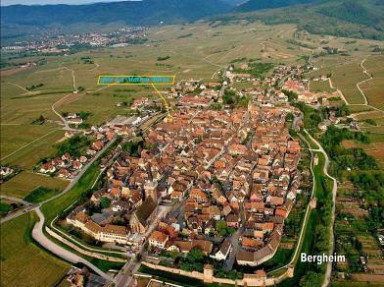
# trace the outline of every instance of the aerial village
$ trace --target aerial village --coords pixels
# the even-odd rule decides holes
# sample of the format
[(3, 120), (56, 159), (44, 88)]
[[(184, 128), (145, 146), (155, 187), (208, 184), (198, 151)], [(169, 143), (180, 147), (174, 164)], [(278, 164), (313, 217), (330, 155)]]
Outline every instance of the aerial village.
[[(238, 265), (259, 266), (274, 256), (284, 233), (284, 222), (295, 203), (295, 199), (300, 190), (300, 174), (297, 169), (302, 154), (299, 143), (291, 137), (285, 120), (288, 112), (299, 113), (294, 107), (289, 106), (287, 97), (282, 91), (266, 92), (257, 85), (253, 90), (241, 91), (253, 98), (244, 106), (231, 109), (224, 104), (224, 109), (210, 109), (213, 102), (222, 102), (222, 86), (216, 83), (202, 83), (194, 80), (179, 82), (172, 91), (172, 97), (176, 100), (174, 109), (171, 113), (172, 121), (165, 119), (147, 128), (142, 134), (144, 145), (138, 146), (135, 154), (123, 150), (106, 172), (105, 184), (98, 190), (94, 192), (88, 202), (75, 208), (66, 218), (67, 223), (77, 227), (97, 241), (126, 246), (134, 255), (144, 244), (146, 249), (143, 260), (162, 264), (165, 254), (175, 252), (186, 254), (197, 247), (209, 258), (224, 262), (230, 269), (236, 260)], [(97, 129), (98, 141), (105, 143), (115, 135), (125, 135), (135, 133), (134, 124), (121, 117), (107, 124), (109, 128)], [(288, 74), (299, 73), (301, 68), (277, 70), (275, 77), (263, 80), (272, 87)], [(227, 70), (228, 86), (239, 77)], [(138, 98), (135, 108), (143, 108), (150, 101)], [(241, 81), (259, 81), (242, 74)], [(199, 88), (199, 95), (193, 94)]]
[[(130, 108), (140, 111), (140, 116), (119, 116), (99, 127), (94, 126), (83, 132), (91, 139), (84, 155), (76, 157), (67, 153), (50, 159), (39, 167), (39, 172), (72, 179), (100, 152), (118, 138), (122, 139), (117, 150), (99, 160), (100, 169), (104, 170), (102, 182), (86, 201), (71, 209), (65, 216), (63, 222), (89, 237), (100, 245), (126, 250), (130, 257), (139, 256), (139, 262), (153, 266), (170, 266), (185, 270), (186, 266), (173, 255), (186, 256), (197, 248), (206, 258), (206, 263), (219, 265), (227, 272), (238, 266), (254, 269), (253, 277), (268, 278), (262, 266), (276, 254), (285, 232), (284, 225), (301, 191), (302, 176), (298, 168), (302, 155), (300, 144), (289, 133), (303, 126), (303, 119), (300, 110), (292, 105), (286, 91), (294, 92), (304, 102), (311, 106), (333, 104), (329, 99), (333, 94), (310, 93), (305, 80), (299, 76), (305, 67), (293, 66), (277, 66), (271, 76), (261, 79), (234, 69), (230, 66), (223, 74), (223, 82), (203, 82), (199, 80), (182, 80), (165, 93), (172, 109), (161, 113), (158, 108), (160, 101), (143, 97), (135, 99)], [(249, 87), (241, 90), (234, 88), (234, 83), (250, 83)], [(227, 99), (228, 91), (235, 97), (235, 104)], [(68, 120), (79, 119), (78, 115), (67, 114)], [(287, 125), (287, 114), (293, 115), (294, 119)], [(66, 133), (69, 138), (73, 136), (74, 130)], [(203, 266), (195, 266), (200, 273)]]

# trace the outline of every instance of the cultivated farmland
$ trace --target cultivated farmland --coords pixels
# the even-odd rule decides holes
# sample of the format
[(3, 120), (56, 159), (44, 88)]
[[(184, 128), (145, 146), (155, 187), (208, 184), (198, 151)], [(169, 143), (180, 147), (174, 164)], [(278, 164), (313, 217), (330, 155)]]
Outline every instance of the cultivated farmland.
[(53, 286), (61, 281), (70, 265), (60, 260), (38, 247), (32, 242), (31, 233), (32, 228), (37, 219), (35, 213), (29, 213), (1, 225), (1, 270), (2, 286), (12, 287), (15, 286), (21, 287), (26, 286), (30, 287), (35, 286)]

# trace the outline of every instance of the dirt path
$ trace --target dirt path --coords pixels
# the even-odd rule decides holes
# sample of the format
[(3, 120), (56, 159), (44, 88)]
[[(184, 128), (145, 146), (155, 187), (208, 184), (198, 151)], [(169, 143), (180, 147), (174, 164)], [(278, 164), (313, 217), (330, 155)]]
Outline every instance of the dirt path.
[(372, 76), (371, 75), (364, 66), (364, 64), (367, 59), (363, 59), (361, 63), (360, 64), (361, 68), (363, 69), (363, 73), (368, 76), (368, 79), (366, 79), (357, 83), (356, 86), (358, 90), (359, 90), (362, 95), (364, 99), (364, 104), (367, 105), (368, 105), (368, 101), (366, 96), (364, 92), (361, 88), (360, 85), (369, 81), (372, 80)]
[(75, 72), (74, 70), (64, 66), (63, 68), (71, 72), (73, 85), (73, 90), (76, 91), (77, 91), (76, 81)]
[(361, 61), (360, 65), (363, 70), (363, 73), (369, 77), (369, 78), (359, 82), (355, 85), (361, 94), (364, 100), (364, 103), (360, 104), (353, 104), (349, 103), (347, 99), (345, 97), (340, 89), (334, 87), (332, 80), (329, 77), (329, 83), (331, 88), (336, 90), (338, 93), (340, 97), (345, 103), (346, 105), (351, 106), (365, 106), (373, 109), (377, 111), (382, 112), (384, 113), (384, 110), (380, 109), (369, 104), (368, 100), (364, 92), (361, 88), (360, 85), (369, 81), (373, 79), (371, 75), (365, 67), (364, 64), (367, 59), (368, 58), (366, 58)]
[(18, 84), (10, 82), (6, 82), (9, 84), (17, 87), (28, 93), (30, 93), (30, 91), (29, 91), (24, 87)]
[(332, 78), (328, 78), (330, 87), (332, 88), (330, 89), (335, 89), (339, 95), (341, 99), (345, 102), (346, 105), (350, 105), (349, 103), (340, 89), (334, 87), (333, 83), (331, 79)]

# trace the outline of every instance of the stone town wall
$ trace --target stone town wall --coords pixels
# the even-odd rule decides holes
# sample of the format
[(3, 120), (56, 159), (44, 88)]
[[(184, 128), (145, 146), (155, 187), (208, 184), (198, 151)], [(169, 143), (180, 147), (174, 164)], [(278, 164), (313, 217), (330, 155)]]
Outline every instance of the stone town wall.
[(113, 262), (119, 262), (124, 263), (128, 260), (121, 258), (113, 257), (99, 253), (95, 252), (91, 252), (83, 249), (79, 247), (71, 242), (65, 239), (50, 229), (50, 228), (47, 227), (45, 228), (48, 234), (68, 246), (80, 253), (91, 257)]
[(190, 272), (175, 268), (158, 265), (143, 261), (142, 264), (143, 264), (150, 268), (167, 272), (197, 279), (201, 280), (207, 283), (213, 283), (211, 282), (241, 286), (250, 286), (254, 287), (263, 286), (273, 286), (281, 282), (287, 278), (292, 277), (293, 273), (292, 269), (288, 268), (288, 270), (278, 277), (269, 278), (267, 277), (257, 279), (250, 276), (245, 275), (243, 279), (239, 280), (234, 280), (226, 278), (218, 278), (213, 276), (213, 273), (208, 272), (202, 273), (195, 271)]

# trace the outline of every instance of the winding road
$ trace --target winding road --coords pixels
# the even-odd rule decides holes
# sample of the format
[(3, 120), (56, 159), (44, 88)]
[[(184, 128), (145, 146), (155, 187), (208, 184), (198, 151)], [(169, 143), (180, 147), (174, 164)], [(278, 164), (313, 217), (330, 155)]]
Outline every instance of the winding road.
[[(104, 146), (104, 147), (96, 156), (91, 159), (79, 173), (67, 186), (63, 191), (52, 197), (36, 205), (32, 205), (26, 202), (24, 202), (28, 204), (27, 208), (14, 213), (9, 215), (1, 220), (1, 224), (24, 214), (31, 211), (35, 211), (39, 218), (39, 220), (33, 228), (32, 235), (33, 239), (37, 241), (42, 247), (48, 250), (59, 257), (69, 262), (74, 263), (82, 263), (84, 264), (93, 270), (98, 274), (106, 279), (106, 280), (111, 281), (112, 279), (110, 276), (102, 271), (97, 267), (81, 257), (65, 249), (59, 245), (47, 238), (43, 231), (44, 224), (45, 220), (44, 214), (41, 212), (40, 207), (45, 204), (63, 195), (72, 189), (73, 187), (89, 168), (117, 139), (114, 139)], [(2, 198), (7, 198), (11, 200), (11, 197), (2, 196)], [(23, 203), (24, 201), (20, 199), (17, 200)]]
[(39, 207), (34, 209), (39, 218), (39, 220), (35, 225), (32, 231), (32, 236), (40, 245), (54, 254), (67, 261), (73, 263), (81, 263), (85, 265), (107, 280), (112, 281), (113, 279), (112, 277), (105, 273), (97, 267), (81, 257), (65, 249), (59, 245), (47, 238), (43, 232), (44, 223), (45, 219), (44, 216)]
[[(305, 132), (308, 136), (318, 147), (318, 152), (322, 153), (325, 159), (325, 161), (323, 169), (324, 174), (333, 181), (332, 196), (332, 214), (330, 226), (330, 246), (329, 255), (332, 255), (334, 252), (334, 231), (335, 211), (335, 207), (337, 191), (337, 180), (333, 177), (329, 175), (328, 171), (330, 162), (329, 158), (327, 154), (319, 142), (310, 135), (306, 129)], [(325, 287), (329, 285), (331, 277), (332, 269), (332, 262), (327, 262), (327, 266), (325, 275), (325, 279), (321, 287)]]
[(373, 79), (370, 73), (369, 74), (367, 70), (364, 66), (364, 62), (365, 64), (366, 59), (363, 59), (361, 63), (360, 64), (361, 68), (363, 69), (363, 73), (368, 76), (368, 79), (366, 79), (357, 83), (356, 86), (358, 90), (359, 90), (362, 95), (364, 99), (364, 104), (367, 105), (368, 105), (368, 101), (366, 96), (364, 92), (360, 87), (360, 85)]
[(54, 103), (52, 104), (51, 108), (52, 112), (56, 114), (60, 119), (63, 123), (64, 125), (63, 129), (69, 131), (77, 131), (77, 130), (70, 127), (68, 122), (57, 110), (56, 112), (55, 105), (57, 104), (67, 97), (73, 95), (72, 93), (66, 95)]
[(334, 87), (332, 80), (329, 77), (329, 83), (331, 88), (336, 90), (340, 97), (345, 103), (348, 106), (365, 106), (370, 108), (376, 111), (383, 112), (384, 112), (384, 110), (381, 109), (374, 106), (370, 105), (366, 96), (364, 92), (361, 88), (360, 85), (367, 82), (372, 80), (373, 78), (364, 65), (364, 64), (367, 59), (368, 58), (366, 58), (361, 61), (360, 66), (363, 70), (363, 72), (368, 78), (359, 82), (356, 84), (356, 88), (358, 89), (362, 96), (364, 101), (364, 103), (358, 104), (353, 104), (349, 103), (340, 89)]
[(23, 205), (25, 206), (9, 214), (5, 217), (0, 220), (0, 224), (1, 224), (8, 221), (18, 217), (30, 211), (37, 206), (34, 206), (29, 202), (23, 200), (19, 198), (14, 197), (5, 195), (1, 195), (0, 198), (3, 199), (18, 203)]

